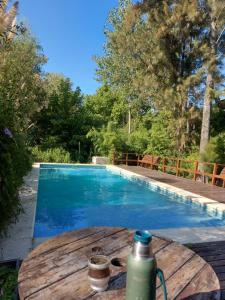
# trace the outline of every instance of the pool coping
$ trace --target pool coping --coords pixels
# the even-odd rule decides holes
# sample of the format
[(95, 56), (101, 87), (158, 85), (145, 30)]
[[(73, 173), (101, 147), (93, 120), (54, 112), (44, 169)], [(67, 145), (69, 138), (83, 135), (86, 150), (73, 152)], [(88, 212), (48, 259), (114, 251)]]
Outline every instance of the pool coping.
[(205, 209), (208, 213), (212, 213), (217, 216), (221, 217), (225, 217), (225, 204), (221, 203), (217, 201), (200, 195), (192, 192), (190, 192), (180, 188), (172, 186), (172, 185), (158, 181), (153, 179), (122, 168), (118, 166), (112, 165), (106, 165), (106, 168), (119, 174), (132, 179), (138, 179), (143, 181), (148, 184), (152, 191), (156, 190), (156, 188), (160, 188), (163, 192), (167, 192), (172, 195), (176, 194), (177, 195), (181, 197), (186, 201), (194, 203)]

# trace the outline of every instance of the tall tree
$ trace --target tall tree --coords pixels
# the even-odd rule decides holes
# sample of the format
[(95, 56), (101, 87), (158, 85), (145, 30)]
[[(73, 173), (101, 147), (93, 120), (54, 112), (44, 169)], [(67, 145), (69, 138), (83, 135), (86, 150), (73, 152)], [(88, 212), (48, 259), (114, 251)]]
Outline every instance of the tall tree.
[(83, 96), (79, 87), (77, 87), (74, 91), (70, 79), (58, 74), (51, 74), (51, 73), (46, 76), (45, 82), (46, 98), (46, 105), (33, 117), (34, 126), (31, 131), (31, 146), (37, 145), (41, 147), (44, 151), (53, 148), (62, 147), (71, 154), (71, 158), (74, 160), (84, 161), (89, 156), (89, 142), (87, 141), (86, 134), (90, 128), (86, 123), (86, 117), (84, 113), (83, 100)]
[(110, 121), (116, 122), (119, 126), (124, 126), (126, 123), (127, 104), (123, 97), (121, 97), (119, 93), (113, 92), (108, 85), (104, 85), (98, 89), (94, 95), (86, 96), (84, 105), (86, 112), (87, 116), (88, 116), (93, 127), (99, 128), (105, 125)]
[(177, 136), (177, 146), (181, 151), (186, 147), (187, 140), (190, 135), (191, 127), (189, 121), (190, 115), (196, 96), (200, 99), (198, 88), (202, 80), (202, 64), (201, 53), (203, 42), (199, 37), (201, 34), (201, 25), (203, 21), (201, 13), (198, 9), (198, 1), (179, 0), (181, 1), (144, 1), (134, 5), (126, 1), (124, 6), (120, 5), (117, 11), (110, 15), (110, 24), (109, 29), (106, 33), (107, 37), (106, 50), (105, 56), (97, 59), (99, 68), (98, 71), (101, 80), (109, 82), (111, 86), (117, 89), (123, 90), (125, 94), (130, 96), (132, 106), (134, 101), (139, 102), (140, 106), (144, 103), (150, 103), (154, 110), (168, 109), (173, 112), (173, 119), (176, 119), (176, 127), (174, 126), (175, 135)]
[(40, 47), (32, 37), (27, 34), (26, 35), (17, 37), (7, 48), (0, 51), (0, 122), (4, 122), (6, 127), (8, 127), (19, 132), (25, 132), (32, 123), (31, 119), (34, 113), (38, 111), (43, 104), (45, 92), (43, 86), (41, 66), (46, 62), (46, 58), (42, 53)]
[(223, 80), (223, 76), (221, 72), (220, 67), (222, 63), (223, 56), (225, 48), (223, 47), (225, 40), (223, 34), (225, 27), (225, 4), (223, 0), (208, 0), (204, 1), (201, 1), (201, 8), (205, 13), (205, 26), (207, 41), (207, 45), (205, 51), (205, 60), (206, 78), (204, 99), (203, 106), (202, 125), (201, 129), (200, 152), (201, 156), (204, 155), (204, 152), (209, 141), (210, 133), (210, 129), (211, 107), (214, 101), (219, 100), (220, 94), (220, 90), (219, 86)]
[(27, 129), (30, 125), (32, 115), (40, 108), (44, 94), (43, 89), (41, 66), (46, 61), (45, 57), (41, 54), (40, 48), (35, 41), (29, 35), (23, 36), (18, 34), (13, 40), (13, 38), (18, 31), (18, 27), (15, 22), (15, 17), (18, 3), (15, 3), (10, 11), (6, 12), (7, 1), (0, 1), (0, 167), (0, 176), (1, 180), (0, 185), (0, 235), (7, 225), (11, 220), (15, 220), (16, 216), (21, 212), (21, 206), (17, 191), (23, 182), (23, 177), (27, 172), (31, 166), (30, 154), (27, 148)]

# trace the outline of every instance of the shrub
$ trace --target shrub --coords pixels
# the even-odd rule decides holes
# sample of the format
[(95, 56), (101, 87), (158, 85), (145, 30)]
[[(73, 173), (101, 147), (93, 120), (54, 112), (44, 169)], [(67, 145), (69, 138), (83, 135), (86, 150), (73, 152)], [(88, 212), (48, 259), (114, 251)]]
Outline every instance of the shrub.
[(23, 181), (23, 177), (31, 167), (31, 163), (30, 154), (27, 150), (22, 136), (17, 134), (13, 134), (7, 129), (1, 128), (0, 133), (0, 196), (0, 233), (6, 232), (6, 228), (10, 221), (15, 221), (17, 216), (22, 210), (18, 195), (18, 188), (22, 185)]
[(59, 146), (59, 148), (55, 148), (44, 150), (37, 146), (36, 146), (32, 148), (32, 153), (34, 161), (41, 162), (50, 162), (63, 163), (67, 163), (71, 162), (70, 155), (71, 154)]
[(192, 162), (196, 161), (199, 161), (200, 159), (199, 151), (195, 151), (191, 153), (186, 156), (185, 159), (189, 161), (194, 161)]
[(103, 127), (99, 132), (95, 129), (90, 130), (88, 134), (87, 135), (88, 139), (89, 137), (93, 143), (95, 152), (95, 154), (109, 156), (111, 159), (114, 152), (126, 152), (128, 148), (127, 143), (127, 135), (123, 129), (118, 129), (116, 125), (112, 122), (109, 122), (107, 126), (108, 127)]
[(155, 116), (152, 122), (152, 126), (150, 131), (150, 135), (147, 148), (145, 152), (146, 153), (148, 153), (163, 156), (175, 156), (179, 155), (178, 151), (176, 149), (176, 145), (175, 141), (171, 128), (171, 114), (168, 112), (163, 111), (155, 115)]
[(15, 290), (17, 283), (18, 271), (10, 268), (4, 267), (0, 267), (0, 299), (5, 300), (9, 300), (14, 299), (15, 295)]
[(133, 131), (128, 138), (128, 141), (129, 151), (134, 152), (141, 154), (145, 152), (147, 148), (147, 146), (149, 142), (150, 137), (149, 136), (149, 132), (144, 126), (140, 126), (137, 130)]
[(206, 150), (202, 156), (202, 160), (208, 162), (214, 162), (224, 164), (225, 162), (225, 132), (223, 132), (212, 138), (211, 139), (206, 148)]

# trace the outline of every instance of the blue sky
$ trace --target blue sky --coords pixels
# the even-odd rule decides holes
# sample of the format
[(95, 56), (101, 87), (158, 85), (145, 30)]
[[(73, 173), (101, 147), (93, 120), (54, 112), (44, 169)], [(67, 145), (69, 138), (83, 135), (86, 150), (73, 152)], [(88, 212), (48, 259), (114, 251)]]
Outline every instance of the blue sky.
[(103, 52), (104, 36), (103, 32), (109, 10), (118, 5), (118, 0), (68, 0), (64, 1), (60, 0), (20, 0), (19, 18), (27, 21), (33, 34), (43, 48), (44, 54), (48, 57), (49, 61), (45, 67), (45, 71), (61, 73), (70, 78), (74, 84), (74, 88), (79, 85), (83, 93), (89, 94), (94, 93), (99, 84), (94, 78), (96, 65), (92, 58), (93, 55), (101, 55)]

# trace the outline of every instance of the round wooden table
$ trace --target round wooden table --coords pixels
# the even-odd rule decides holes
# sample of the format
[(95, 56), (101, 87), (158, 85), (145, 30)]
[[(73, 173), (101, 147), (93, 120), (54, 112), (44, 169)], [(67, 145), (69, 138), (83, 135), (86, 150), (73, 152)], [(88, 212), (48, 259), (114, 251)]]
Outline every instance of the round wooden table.
[[(23, 262), (19, 272), (19, 294), (21, 300), (26, 299), (52, 300), (63, 299), (67, 300), (76, 299), (76, 300), (83, 299), (125, 299), (125, 290), (126, 268), (122, 266), (111, 265), (111, 277), (108, 290), (102, 293), (95, 292), (90, 287), (87, 275), (87, 265), (88, 257), (97, 251), (102, 252), (110, 258), (116, 258), (125, 259), (130, 251), (133, 232), (124, 228), (96, 227), (72, 231), (62, 235), (53, 238), (45, 242), (33, 250)], [(220, 299), (220, 287), (218, 279), (212, 268), (199, 256), (189, 249), (178, 243), (164, 238), (154, 236), (152, 242), (153, 250), (156, 256), (158, 266), (163, 270), (165, 275), (168, 295), (168, 299)], [(157, 288), (157, 299), (162, 299), (161, 288)]]

